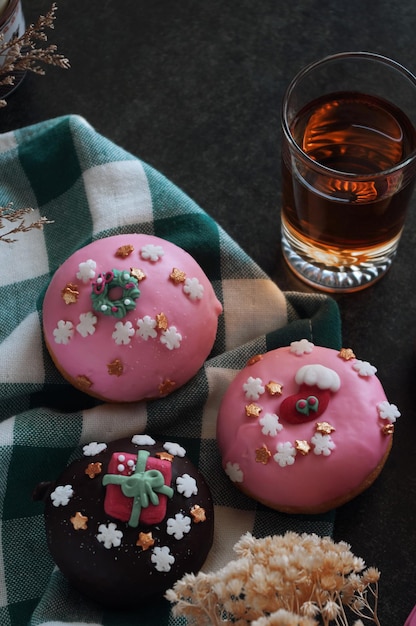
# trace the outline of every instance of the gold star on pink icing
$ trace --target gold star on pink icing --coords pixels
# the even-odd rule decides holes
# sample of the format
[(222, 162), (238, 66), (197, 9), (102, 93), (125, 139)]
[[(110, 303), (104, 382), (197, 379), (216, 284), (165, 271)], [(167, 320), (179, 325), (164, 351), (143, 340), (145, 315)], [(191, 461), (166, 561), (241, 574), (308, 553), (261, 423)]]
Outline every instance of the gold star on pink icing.
[(61, 292), (62, 297), (66, 305), (67, 304), (72, 304), (77, 302), (79, 295), (79, 293), (78, 286), (71, 283), (68, 283)]
[(92, 382), (87, 376), (83, 375), (78, 375), (75, 380), (76, 386), (80, 388), (82, 390), (87, 390), (91, 387), (93, 383)]
[(252, 357), (247, 361), (247, 365), (249, 366), (253, 365), (263, 359), (263, 355), (261, 354), (257, 354)]
[(173, 391), (176, 386), (176, 382), (169, 380), (171, 379), (166, 379), (158, 386), (159, 392), (160, 395), (163, 396), (167, 395)]
[(271, 453), (270, 451), (264, 443), (263, 446), (259, 448), (256, 449), (256, 454), (255, 458), (256, 462), (261, 463), (265, 465), (268, 463), (271, 457)]
[(195, 505), (190, 509), (190, 514), (192, 518), (195, 523), (200, 523), (206, 521), (206, 513), (204, 508), (203, 508), (199, 505)]
[(387, 436), (388, 435), (392, 435), (394, 432), (394, 425), (391, 423), (384, 425), (381, 430), (382, 430), (382, 433)]
[(146, 274), (139, 268), (130, 267), (130, 275), (138, 280), (139, 282), (145, 279), (146, 278)]
[(114, 375), (118, 377), (122, 375), (124, 368), (122, 363), (120, 359), (116, 359), (112, 361), (113, 362), (107, 364), (108, 373), (111, 375)]
[(154, 455), (157, 457), (161, 460), (172, 462), (175, 456), (167, 452), (161, 451), (159, 452), (158, 452)]
[(338, 356), (343, 359), (348, 361), (356, 357), (352, 349), (348, 348), (342, 348), (339, 353)]
[(161, 330), (167, 330), (168, 326), (168, 321), (166, 315), (162, 312), (156, 315), (156, 324), (158, 329)]
[(154, 545), (155, 541), (152, 536), (152, 532), (144, 533), (146, 532), (141, 532), (140, 531), (138, 541), (137, 539), (136, 544), (139, 548), (140, 546), (144, 551), (147, 550)]
[(308, 454), (311, 448), (309, 444), (306, 440), (295, 440), (295, 446), (296, 450), (300, 452), (304, 456)]
[(265, 388), (268, 393), (273, 396), (276, 395), (280, 396), (283, 392), (283, 385), (275, 381), (269, 381), (269, 383), (265, 385)]
[(331, 424), (325, 421), (323, 422), (317, 422), (316, 425), (316, 432), (323, 434), (327, 434), (328, 435), (332, 433), (335, 429)]
[(119, 247), (116, 251), (115, 256), (121, 258), (125, 258), (130, 255), (133, 251), (134, 250), (134, 246), (130, 244), (126, 244)]
[(75, 530), (87, 530), (87, 527), (88, 517), (83, 515), (78, 511), (75, 515), (70, 518), (70, 521), (73, 526)]
[(95, 476), (100, 474), (102, 470), (102, 463), (100, 462), (93, 462), (88, 464), (87, 468), (85, 470), (85, 474), (88, 475), (91, 479), (95, 478)]
[(184, 282), (186, 278), (186, 273), (183, 271), (177, 268), (173, 268), (171, 273), (169, 277), (171, 281), (177, 284)]
[(258, 405), (254, 403), (245, 406), (245, 410), (247, 417), (257, 417), (261, 414), (262, 408)]

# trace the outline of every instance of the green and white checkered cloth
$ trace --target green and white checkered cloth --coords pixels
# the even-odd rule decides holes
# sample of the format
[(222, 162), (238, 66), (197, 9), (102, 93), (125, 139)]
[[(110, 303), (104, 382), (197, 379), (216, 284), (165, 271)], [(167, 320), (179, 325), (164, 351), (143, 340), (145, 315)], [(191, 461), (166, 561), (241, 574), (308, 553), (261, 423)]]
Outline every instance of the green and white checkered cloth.
[[(53, 480), (86, 442), (105, 441), (142, 432), (179, 441), (205, 476), (211, 488), (215, 505), (215, 541), (205, 566), (206, 571), (220, 567), (233, 558), (232, 547), (246, 530), (259, 537), (291, 530), (331, 535), (334, 519), (333, 514), (311, 517), (283, 515), (259, 505), (239, 492), (222, 471), (215, 436), (217, 410), (227, 384), (250, 357), (304, 337), (318, 344), (339, 349), (341, 342), (339, 311), (333, 300), (323, 295), (283, 293), (216, 223), (185, 194), (154, 169), (96, 132), (83, 118), (70, 115), (0, 135), (0, 206), (13, 202), (14, 208), (33, 207), (35, 219), (43, 215), (55, 223), (18, 235), (15, 244), (0, 242), (0, 538), (0, 626), (83, 624), (113, 626), (184, 624), (183, 620), (173, 619), (166, 600), (146, 606), (138, 596), (135, 612), (105, 611), (69, 588), (49, 557), (44, 532), (42, 503), (32, 501), (32, 491), (39, 482)], [(118, 406), (102, 404), (74, 389), (57, 372), (45, 348), (40, 327), (43, 296), (52, 274), (71, 253), (99, 237), (128, 232), (145, 232), (170, 240), (190, 252), (204, 269), (224, 307), (215, 345), (209, 359), (193, 380), (164, 399)]]

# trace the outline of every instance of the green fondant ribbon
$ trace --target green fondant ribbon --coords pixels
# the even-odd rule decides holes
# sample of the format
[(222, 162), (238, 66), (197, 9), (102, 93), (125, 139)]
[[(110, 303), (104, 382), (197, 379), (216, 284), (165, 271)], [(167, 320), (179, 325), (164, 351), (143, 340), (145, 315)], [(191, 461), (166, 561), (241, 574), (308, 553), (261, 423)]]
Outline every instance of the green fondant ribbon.
[(122, 475), (106, 474), (103, 478), (103, 486), (111, 484), (120, 485), (122, 493), (127, 497), (133, 498), (133, 506), (128, 524), (132, 527), (138, 526), (142, 508), (147, 508), (150, 504), (159, 505), (159, 500), (158, 493), (165, 495), (170, 498), (172, 497), (174, 492), (172, 488), (164, 484), (164, 476), (158, 469), (145, 470), (148, 456), (151, 454), (148, 451), (140, 450), (138, 454), (135, 472), (128, 476)]

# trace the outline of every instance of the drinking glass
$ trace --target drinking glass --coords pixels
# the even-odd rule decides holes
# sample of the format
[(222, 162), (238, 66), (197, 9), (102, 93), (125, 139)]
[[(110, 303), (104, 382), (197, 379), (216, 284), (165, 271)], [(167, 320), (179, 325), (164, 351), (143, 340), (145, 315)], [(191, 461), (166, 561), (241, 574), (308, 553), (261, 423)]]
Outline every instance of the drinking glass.
[(299, 278), (318, 289), (330, 292), (351, 292), (365, 288), (384, 275), (395, 257), (416, 178), (416, 77), (407, 69), (392, 59), (370, 52), (346, 52), (329, 56), (306, 67), (295, 76), (284, 95), (282, 111), (282, 208), (281, 212), (282, 248), (285, 260)]

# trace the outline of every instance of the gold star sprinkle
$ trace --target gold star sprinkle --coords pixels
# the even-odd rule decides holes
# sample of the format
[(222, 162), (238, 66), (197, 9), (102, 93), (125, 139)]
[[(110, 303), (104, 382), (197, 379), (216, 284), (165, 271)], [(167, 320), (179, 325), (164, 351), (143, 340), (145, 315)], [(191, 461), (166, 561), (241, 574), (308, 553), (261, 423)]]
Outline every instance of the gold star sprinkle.
[(169, 277), (171, 281), (177, 284), (184, 282), (186, 278), (186, 273), (183, 271), (177, 268), (173, 268), (171, 273)]
[(161, 330), (166, 330), (168, 327), (168, 321), (166, 315), (162, 312), (156, 315), (156, 324), (158, 329)]
[(146, 278), (146, 274), (139, 268), (130, 267), (130, 275), (138, 280), (139, 282), (145, 279)]
[(271, 456), (271, 452), (270, 451), (265, 444), (260, 448), (256, 449), (256, 454), (255, 458), (256, 462), (261, 463), (265, 465), (269, 462)]
[(126, 244), (119, 247), (116, 251), (115, 255), (116, 257), (125, 258), (130, 255), (133, 251), (134, 250), (134, 246), (130, 244)]
[(247, 417), (257, 417), (261, 414), (262, 408), (254, 403), (250, 403), (252, 404), (246, 405), (245, 410)]
[(75, 530), (87, 530), (87, 527), (88, 517), (83, 515), (78, 511), (79, 512), (76, 512), (74, 516), (70, 518), (70, 521), (73, 526)]
[(195, 523), (198, 523), (206, 521), (206, 514), (205, 509), (198, 505), (194, 505), (190, 510), (190, 514), (192, 518)]
[(92, 382), (88, 377), (83, 375), (78, 375), (75, 380), (76, 386), (80, 388), (82, 390), (87, 390), (91, 387), (93, 383)]
[(325, 421), (323, 422), (317, 422), (316, 425), (316, 432), (323, 434), (327, 434), (328, 435), (332, 433), (335, 429), (331, 424)]
[(85, 470), (85, 474), (88, 475), (91, 479), (95, 478), (95, 476), (100, 474), (102, 470), (102, 463), (100, 462), (93, 462), (88, 464), (87, 468)]
[(118, 359), (116, 359), (109, 363), (107, 365), (108, 372), (110, 375), (114, 375), (118, 377), (122, 375), (123, 371), (123, 366), (122, 362)]
[(144, 551), (147, 550), (155, 544), (155, 541), (152, 536), (152, 532), (145, 533), (140, 531), (138, 541), (137, 539), (136, 544), (139, 548), (140, 546)]
[(161, 460), (172, 462), (175, 456), (167, 452), (161, 451), (162, 452), (158, 452), (154, 455), (157, 457)]
[(252, 356), (247, 362), (248, 367), (249, 366), (253, 365), (263, 359), (263, 355), (259, 354)]
[(382, 433), (387, 436), (388, 435), (392, 435), (394, 432), (394, 425), (391, 423), (384, 425), (381, 430), (382, 430)]
[(71, 283), (68, 283), (65, 287), (61, 292), (62, 297), (66, 305), (67, 304), (72, 304), (77, 302), (79, 295), (79, 293), (78, 286)]
[(269, 381), (269, 383), (265, 385), (266, 390), (269, 394), (273, 396), (276, 395), (280, 396), (283, 392), (283, 385), (275, 381)]
[(338, 356), (343, 359), (348, 361), (356, 357), (352, 349), (348, 348), (342, 348), (339, 353)]
[(296, 450), (300, 452), (303, 455), (307, 455), (309, 452), (311, 448), (309, 444), (306, 440), (295, 440), (295, 446)]
[(169, 380), (171, 379), (166, 379), (158, 386), (159, 392), (160, 395), (163, 396), (167, 395), (173, 391), (176, 386), (176, 382)]

